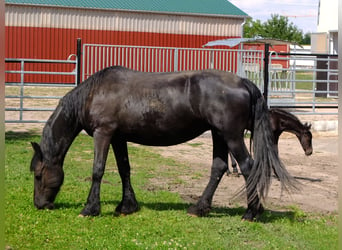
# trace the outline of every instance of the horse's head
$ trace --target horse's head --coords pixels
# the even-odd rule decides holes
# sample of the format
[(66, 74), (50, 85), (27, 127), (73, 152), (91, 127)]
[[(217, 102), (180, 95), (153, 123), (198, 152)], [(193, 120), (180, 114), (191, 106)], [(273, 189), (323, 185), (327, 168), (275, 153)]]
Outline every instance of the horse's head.
[(304, 128), (301, 134), (300, 135), (299, 139), (304, 151), (307, 156), (311, 155), (313, 151), (312, 144), (312, 133), (310, 132), (311, 126), (311, 124), (304, 123)]
[(31, 165), (30, 169), (34, 174), (34, 204), (38, 209), (42, 209), (46, 208), (49, 209), (53, 209), (54, 205), (53, 203), (57, 194), (59, 191), (64, 179), (64, 173), (62, 168), (63, 167), (53, 163), (48, 163), (45, 159), (39, 144), (35, 143), (31, 143), (33, 148), (35, 152), (31, 161)]

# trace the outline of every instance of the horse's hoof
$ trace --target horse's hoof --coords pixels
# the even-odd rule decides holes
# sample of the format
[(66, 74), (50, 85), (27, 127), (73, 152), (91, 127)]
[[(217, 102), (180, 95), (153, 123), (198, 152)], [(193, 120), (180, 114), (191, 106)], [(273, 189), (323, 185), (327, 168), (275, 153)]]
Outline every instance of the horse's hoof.
[(128, 215), (136, 212), (139, 211), (140, 207), (139, 209), (138, 203), (133, 201), (134, 202), (125, 202), (125, 204), (124, 206), (122, 202), (116, 207), (115, 212), (116, 215)]
[(209, 208), (211, 207), (205, 207), (207, 208), (196, 206), (198, 205), (194, 205), (190, 207), (189, 206), (187, 213), (192, 216), (195, 217), (203, 217), (208, 215), (211, 209)]
[(242, 221), (246, 221), (251, 222), (255, 221), (255, 218), (253, 216), (247, 215), (245, 214), (241, 219)]
[(248, 208), (244, 215), (243, 214), (242, 220), (244, 221), (248, 221), (252, 222), (256, 220), (264, 211), (264, 209), (262, 205), (260, 205), (258, 209), (254, 209)]
[(196, 217), (194, 218), (200, 217), (198, 215), (194, 214), (192, 214), (188, 212), (187, 214), (191, 217)]
[(85, 216), (83, 217), (92, 216), (97, 216), (101, 213), (100, 212), (99, 206), (97, 209), (96, 207), (90, 208), (85, 207), (80, 213), (80, 215)]
[(117, 217), (124, 217), (128, 215), (130, 214), (128, 214), (115, 211), (114, 212), (114, 216)]

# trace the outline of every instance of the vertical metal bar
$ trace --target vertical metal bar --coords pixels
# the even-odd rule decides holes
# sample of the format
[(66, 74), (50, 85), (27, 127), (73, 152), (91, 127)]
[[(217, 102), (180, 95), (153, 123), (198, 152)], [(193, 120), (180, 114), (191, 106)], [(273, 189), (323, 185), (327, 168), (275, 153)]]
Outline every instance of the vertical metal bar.
[(90, 54), (91, 55), (88, 60), (90, 60), (90, 69), (88, 73), (89, 76), (93, 74), (92, 73), (94, 65), (94, 49), (92, 45), (91, 49)]
[(178, 49), (176, 49), (178, 48), (174, 49), (174, 71), (178, 71)]
[(107, 46), (106, 48), (106, 52), (105, 56), (106, 60), (106, 64), (105, 67), (109, 67), (110, 65), (109, 61), (110, 59), (109, 52), (110, 54), (109, 50), (110, 52), (110, 47)]
[(147, 62), (146, 64), (147, 56), (146, 57), (147, 53), (147, 48), (144, 48), (143, 51), (144, 51), (144, 55), (142, 60), (143, 62), (143, 71), (146, 71), (146, 66)]
[(100, 68), (99, 66), (99, 70), (101, 70), (106, 67), (106, 57), (107, 59), (106, 54), (106, 47), (100, 47), (100, 48), (102, 51), (102, 56), (101, 54), (102, 58), (102, 64)]
[(80, 38), (78, 38), (77, 41), (77, 48), (76, 69), (77, 73), (76, 71), (76, 85), (79, 85), (80, 84), (81, 74), (81, 62), (82, 50), (81, 52), (82, 47), (82, 43)]
[(136, 59), (136, 48), (132, 48), (133, 51), (132, 56), (133, 57), (132, 59), (133, 63), (132, 61), (133, 67), (134, 68), (132, 69), (137, 70)]
[(155, 72), (155, 51), (153, 48), (151, 51), (151, 67), (150, 71), (153, 72)]
[(110, 54), (109, 65), (112, 66), (113, 66), (113, 47), (110, 47), (109, 54)]
[(158, 62), (157, 60), (158, 70), (156, 71), (161, 72), (161, 70), (162, 64), (161, 66), (162, 62), (162, 57), (161, 56), (162, 50), (160, 49), (157, 50), (158, 56)]
[(264, 63), (264, 97), (267, 104), (268, 104), (268, 92), (269, 74), (269, 44), (266, 43), (265, 46)]
[(204, 66), (206, 70), (208, 67), (208, 52), (210, 51), (206, 50), (205, 52), (204, 59), (205, 57), (204, 63), (205, 61)]
[(168, 72), (169, 70), (169, 49), (166, 49), (166, 59), (165, 72)]
[(23, 104), (24, 88), (24, 62), (25, 64), (24, 60), (21, 60), (21, 67), (20, 84), (20, 103), (19, 120), (22, 121), (23, 119)]
[[(86, 71), (85, 72), (86, 68), (86, 64), (87, 66), (88, 64), (85, 60), (85, 58), (88, 58), (88, 54), (87, 57), (83, 56), (82, 65), (82, 81), (86, 80), (85, 79), (85, 75)], [(83, 47), (83, 51), (86, 51), (86, 46), (84, 43)], [(86, 54), (88, 53), (83, 52)]]
[(232, 56), (231, 59), (232, 60), (231, 65), (233, 66), (232, 71), (235, 75), (237, 71), (236, 58), (235, 60), (236, 56), (236, 52), (235, 51), (231, 51)]

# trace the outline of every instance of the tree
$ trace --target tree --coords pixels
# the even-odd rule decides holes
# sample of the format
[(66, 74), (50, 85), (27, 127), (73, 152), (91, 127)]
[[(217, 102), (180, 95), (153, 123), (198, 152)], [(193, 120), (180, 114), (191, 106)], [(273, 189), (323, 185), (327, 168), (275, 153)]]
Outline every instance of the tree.
[(305, 45), (310, 45), (311, 43), (311, 33), (305, 33), (303, 39), (302, 44)]
[(276, 14), (272, 14), (270, 19), (263, 23), (259, 20), (254, 21), (251, 19), (247, 19), (244, 28), (244, 37), (253, 37), (260, 36), (266, 38), (273, 38), (278, 39), (295, 42), (302, 44), (304, 39), (303, 32), (296, 27), (292, 22), (290, 24), (287, 17), (281, 16)]

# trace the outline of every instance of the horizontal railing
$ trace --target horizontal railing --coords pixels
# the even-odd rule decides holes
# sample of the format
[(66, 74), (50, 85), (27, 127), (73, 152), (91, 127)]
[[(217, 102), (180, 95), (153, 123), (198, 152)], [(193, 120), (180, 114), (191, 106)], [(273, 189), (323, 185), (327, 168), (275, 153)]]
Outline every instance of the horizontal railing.
[[(5, 123), (45, 123), (49, 115), (55, 108), (57, 102), (69, 89), (75, 87), (77, 84), (77, 78), (79, 77), (77, 73), (77, 63), (76, 56), (72, 55), (66, 60), (29, 59), (24, 58), (16, 59), (9, 58), (5, 60), (6, 69), (5, 72), (7, 79), (14, 79), (19, 81), (11, 81), (7, 80), (5, 84), (5, 100), (6, 104), (5, 111)], [(25, 78), (30, 75), (70, 76), (74, 79), (73, 82), (68, 83), (62, 82), (45, 83), (39, 82), (31, 82)], [(61, 64), (69, 64), (73, 70), (69, 71), (58, 71)], [(48, 64), (51, 70), (40, 70), (43, 66)], [(31, 67), (32, 63), (40, 66), (38, 67)], [(48, 114), (38, 115), (36, 113), (46, 113)], [(32, 70), (32, 68), (37, 68), (36, 70)], [(52, 69), (50, 65), (54, 65)], [(36, 115), (32, 117), (32, 113)]]

